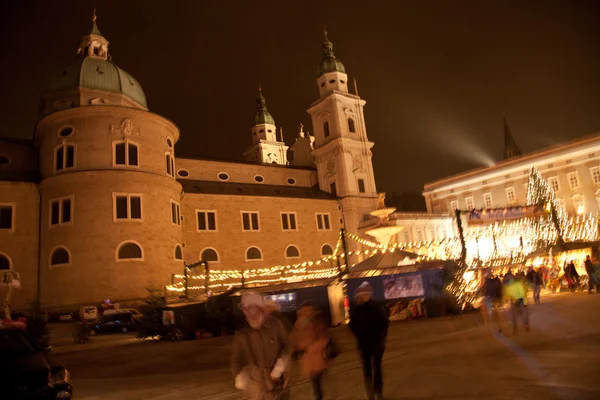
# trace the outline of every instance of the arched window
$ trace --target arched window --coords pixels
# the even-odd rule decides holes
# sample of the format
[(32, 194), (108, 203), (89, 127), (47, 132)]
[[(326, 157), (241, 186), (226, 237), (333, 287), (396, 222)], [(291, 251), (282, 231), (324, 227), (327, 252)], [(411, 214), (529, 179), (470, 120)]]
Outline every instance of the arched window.
[(205, 248), (201, 253), (200, 259), (203, 261), (212, 262), (219, 262), (219, 258), (218, 254), (215, 249), (209, 248)]
[(12, 263), (8, 255), (1, 253), (0, 254), (0, 270), (10, 270), (11, 268)]
[(70, 263), (70, 254), (66, 248), (64, 247), (57, 247), (52, 251), (50, 261), (50, 265), (52, 266), (68, 264)]
[(134, 242), (128, 241), (130, 242), (125, 242), (121, 244), (118, 248), (117, 255), (118, 260), (143, 260), (143, 252), (141, 246)]
[(324, 122), (323, 127), (324, 133), (324, 137), (329, 137), (330, 135), (330, 131), (329, 124), (326, 120), (326, 122)]
[(321, 255), (324, 256), (332, 255), (333, 254), (333, 250), (331, 246), (327, 244), (324, 244), (321, 248)]
[(181, 247), (178, 243), (175, 247), (175, 259), (178, 260), (183, 260), (182, 248)]
[(348, 118), (348, 124), (349, 132), (353, 133), (357, 132), (355, 130), (355, 124), (353, 119), (352, 118)]
[(262, 260), (262, 255), (261, 250), (257, 247), (251, 247), (247, 249), (246, 254), (246, 259), (247, 261), (252, 260)]
[(285, 253), (285, 257), (288, 258), (298, 258), (301, 256), (297, 247), (293, 245), (290, 245), (286, 248)]

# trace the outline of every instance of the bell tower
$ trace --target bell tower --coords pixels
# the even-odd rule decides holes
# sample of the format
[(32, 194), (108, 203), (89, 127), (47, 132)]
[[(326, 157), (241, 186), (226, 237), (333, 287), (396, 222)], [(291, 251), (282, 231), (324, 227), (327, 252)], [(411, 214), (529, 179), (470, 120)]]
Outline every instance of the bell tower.
[(274, 119), (267, 109), (266, 100), (262, 93), (262, 90), (259, 86), (259, 97), (256, 99), (258, 104), (257, 111), (254, 118), (254, 124), (251, 130), (252, 134), (253, 145), (244, 152), (244, 156), (248, 161), (265, 164), (271, 164), (288, 165), (287, 152), (288, 148), (283, 140), (283, 135), (280, 130), (280, 141), (277, 140), (277, 133)]
[(320, 189), (339, 197), (347, 231), (357, 234), (359, 224), (369, 212), (376, 209), (378, 197), (372, 164), (372, 148), (375, 143), (368, 141), (363, 109), (366, 102), (358, 96), (358, 93), (352, 94), (347, 91), (347, 76), (343, 63), (333, 54), (333, 44), (329, 41), (326, 31), (323, 46), (323, 57), (318, 72), (317, 82), (320, 98), (314, 102), (308, 110), (312, 118), (315, 146), (314, 154), (318, 171)]

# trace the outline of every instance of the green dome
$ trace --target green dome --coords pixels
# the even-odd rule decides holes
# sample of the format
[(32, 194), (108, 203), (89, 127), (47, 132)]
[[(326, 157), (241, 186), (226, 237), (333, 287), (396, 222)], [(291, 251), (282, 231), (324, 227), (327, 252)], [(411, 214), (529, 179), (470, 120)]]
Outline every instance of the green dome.
[(274, 119), (267, 109), (265, 97), (262, 95), (262, 91), (259, 89), (259, 98), (257, 99), (258, 107), (257, 111), (254, 118), (254, 125), (265, 124), (271, 124), (275, 125)]
[(331, 72), (338, 72), (345, 73), (345, 68), (341, 61), (336, 58), (333, 52), (333, 45), (326, 36), (323, 45), (324, 54), (318, 72), (318, 76)]
[(146, 97), (141, 86), (135, 78), (109, 61), (99, 58), (85, 57), (81, 57), (66, 68), (56, 72), (51, 75), (46, 88), (47, 92), (51, 92), (81, 88), (103, 90), (123, 94), (127, 96), (137, 103), (147, 108)]

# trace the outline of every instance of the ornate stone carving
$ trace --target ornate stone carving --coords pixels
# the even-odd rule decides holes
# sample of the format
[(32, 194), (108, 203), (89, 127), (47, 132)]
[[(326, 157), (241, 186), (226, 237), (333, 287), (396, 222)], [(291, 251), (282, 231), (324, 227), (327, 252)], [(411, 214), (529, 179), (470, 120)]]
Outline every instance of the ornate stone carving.
[(111, 125), (110, 129), (111, 135), (115, 132), (120, 132), (123, 136), (125, 138), (129, 137), (135, 132), (139, 137), (141, 134), (141, 130), (139, 127), (138, 129), (134, 131), (133, 124), (131, 120), (127, 118), (120, 123), (119, 127), (114, 126), (116, 125)]
[(378, 209), (382, 209), (386, 208), (385, 203), (386, 192), (381, 192), (379, 193), (378, 194)]
[(326, 177), (328, 177), (333, 175), (336, 173), (336, 169), (335, 162), (333, 159), (329, 159), (326, 165)]
[(353, 172), (364, 172), (364, 166), (362, 157), (360, 155), (356, 155), (354, 156), (353, 157)]
[(92, 98), (94, 99), (90, 99), (89, 104), (92, 105), (110, 105), (111, 103), (109, 100), (101, 98)]

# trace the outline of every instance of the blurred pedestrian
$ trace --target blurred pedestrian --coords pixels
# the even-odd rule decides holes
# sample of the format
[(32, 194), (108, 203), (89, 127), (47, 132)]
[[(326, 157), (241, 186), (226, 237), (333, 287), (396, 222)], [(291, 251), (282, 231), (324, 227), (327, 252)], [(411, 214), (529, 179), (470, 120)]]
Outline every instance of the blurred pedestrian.
[(315, 304), (309, 301), (301, 304), (297, 310), (297, 319), (293, 327), (290, 341), (294, 351), (298, 353), (300, 357), (301, 370), (304, 376), (310, 379), (312, 385), (314, 400), (322, 400), (323, 396), (322, 391), (322, 378), (327, 368), (329, 360), (329, 356), (326, 350), (327, 346), (331, 339), (328, 330), (327, 323), (319, 311)]
[(274, 317), (265, 313), (263, 296), (256, 294), (248, 294), (242, 296), (240, 307), (244, 314), (247, 324), (239, 330), (234, 338), (231, 361), (231, 367), (237, 389), (244, 390), (247, 400), (284, 400), (290, 398), (288, 389), (290, 360), (288, 342), (288, 335), (282, 323)]
[(570, 261), (565, 268), (565, 275), (568, 281), (569, 287), (570, 290), (574, 292), (576, 288), (579, 284), (579, 275), (574, 264), (574, 260), (570, 260)]
[(588, 275), (588, 293), (591, 294), (594, 287), (595, 285), (596, 293), (600, 293), (600, 284), (598, 278), (595, 273), (595, 269), (593, 264), (589, 255), (586, 257), (585, 264), (585, 268)]
[(385, 348), (389, 324), (389, 318), (386, 310), (372, 299), (373, 295), (373, 290), (371, 285), (365, 281), (356, 289), (355, 294), (356, 305), (350, 313), (350, 321), (349, 326), (356, 338), (361, 356), (363, 367), (363, 372), (366, 394), (369, 400), (382, 399), (383, 382), (382, 373), (382, 359)]
[(529, 318), (527, 306), (527, 301), (526, 286), (524, 274), (520, 273), (519, 274), (506, 280), (504, 284), (504, 293), (506, 298), (510, 301), (513, 327), (513, 334), (517, 334), (518, 328), (518, 320), (522, 319), (526, 331), (530, 331)]
[(488, 334), (491, 333), (489, 317), (492, 316), (496, 321), (498, 331), (502, 333), (503, 325), (503, 320), (501, 311), (502, 305), (502, 283), (498, 277), (494, 276), (489, 268), (484, 271), (483, 296), (482, 313), (486, 330)]
[(527, 282), (532, 289), (533, 293), (533, 299), (535, 304), (540, 304), (540, 297), (542, 282), (541, 271), (534, 271), (533, 267), (529, 267), (526, 277)]

